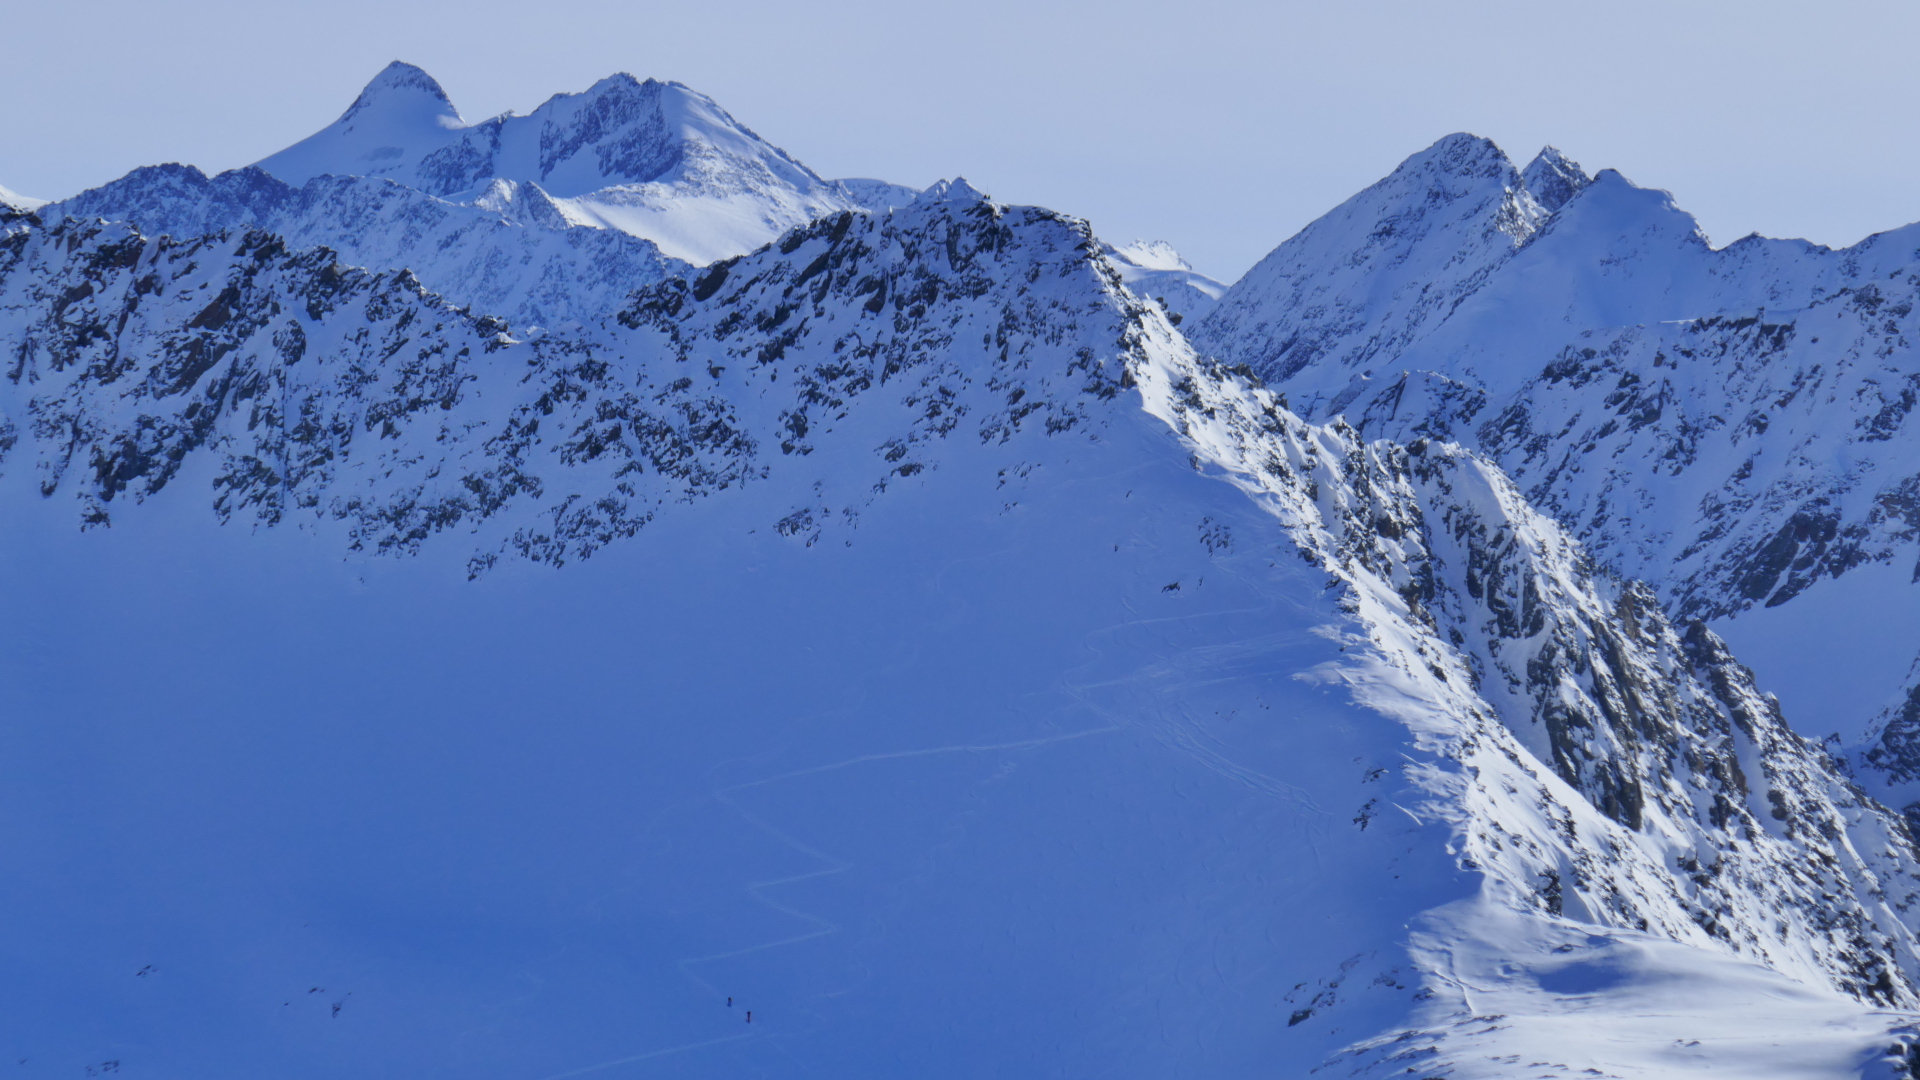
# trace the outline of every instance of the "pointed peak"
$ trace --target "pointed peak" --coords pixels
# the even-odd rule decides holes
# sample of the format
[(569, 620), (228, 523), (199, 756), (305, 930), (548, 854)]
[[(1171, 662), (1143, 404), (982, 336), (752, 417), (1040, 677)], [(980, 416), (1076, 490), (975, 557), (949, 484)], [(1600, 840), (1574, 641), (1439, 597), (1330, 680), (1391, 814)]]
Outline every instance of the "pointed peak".
[(590, 98), (612, 93), (639, 91), (651, 85), (659, 85), (653, 79), (641, 80), (628, 72), (617, 72), (595, 82), (581, 95)]
[(1513, 165), (1504, 152), (1488, 138), (1461, 132), (1443, 137), (1424, 150), (1409, 157), (1396, 169), (1396, 173), (1418, 170), (1433, 171), (1462, 176), (1484, 176), (1513, 171)]
[(415, 65), (396, 60), (376, 74), (341, 118), (343, 123), (370, 109), (412, 112), (430, 111), (435, 115), (446, 115), (457, 123), (459, 119), (458, 110), (438, 82), (423, 69)]
[(1523, 187), (1549, 212), (1556, 211), (1593, 182), (1593, 178), (1588, 175), (1577, 162), (1572, 161), (1556, 148), (1550, 145), (1543, 148), (1522, 172)]
[(1543, 147), (1527, 167), (1528, 170), (1545, 168), (1566, 169), (1586, 175), (1580, 165), (1568, 157), (1556, 147), (1550, 144)]
[(971, 203), (985, 201), (990, 197), (973, 186), (963, 177), (957, 177), (952, 180), (941, 180), (928, 187), (914, 200), (914, 205), (933, 205), (947, 203)]
[(445, 104), (452, 106), (451, 100), (437, 81), (421, 67), (395, 59), (372, 79), (364, 90), (363, 94), (399, 91), (416, 91), (425, 93)]

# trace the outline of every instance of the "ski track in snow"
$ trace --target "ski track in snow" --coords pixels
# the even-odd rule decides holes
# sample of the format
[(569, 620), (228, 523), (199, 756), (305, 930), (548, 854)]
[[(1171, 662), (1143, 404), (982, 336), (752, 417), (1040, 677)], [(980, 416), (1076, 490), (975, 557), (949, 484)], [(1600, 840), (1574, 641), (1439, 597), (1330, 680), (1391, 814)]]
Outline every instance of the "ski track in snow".
[(583, 1076), (624, 1065), (628, 1065), (726, 1044), (753, 1037), (749, 1032), (685, 1045), (661, 1049), (612, 1060), (540, 1078), (540, 1080), (568, 1080), (573, 1077)]
[(943, 746), (914, 750), (863, 755), (843, 761), (796, 770), (771, 777), (711, 790), (711, 797), (790, 848), (827, 865), (822, 869), (797, 875), (751, 883), (744, 890), (757, 901), (777, 911), (821, 927), (815, 932), (717, 954), (685, 958), (678, 962), (682, 969), (708, 991), (720, 996), (720, 990), (691, 972), (695, 965), (744, 956), (837, 933), (843, 928), (767, 896), (766, 890), (844, 872), (857, 865), (809, 845), (753, 813), (733, 797), (733, 793), (866, 764), (950, 754), (993, 753), (1032, 749), (1078, 740), (1119, 730), (1119, 725), (1084, 731), (998, 744)]

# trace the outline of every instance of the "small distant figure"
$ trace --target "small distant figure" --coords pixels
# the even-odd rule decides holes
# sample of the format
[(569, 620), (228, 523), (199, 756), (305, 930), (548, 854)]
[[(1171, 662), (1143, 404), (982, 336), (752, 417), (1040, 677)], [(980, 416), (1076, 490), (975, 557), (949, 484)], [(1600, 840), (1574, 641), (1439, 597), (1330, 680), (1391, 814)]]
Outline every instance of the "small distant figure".
[(730, 995), (726, 1000), (727, 1007), (731, 1008), (733, 1004), (733, 999)]
[(752, 1021), (752, 1014), (751, 1010), (747, 1010), (745, 1014), (745, 1018), (746, 1022), (750, 1024)]

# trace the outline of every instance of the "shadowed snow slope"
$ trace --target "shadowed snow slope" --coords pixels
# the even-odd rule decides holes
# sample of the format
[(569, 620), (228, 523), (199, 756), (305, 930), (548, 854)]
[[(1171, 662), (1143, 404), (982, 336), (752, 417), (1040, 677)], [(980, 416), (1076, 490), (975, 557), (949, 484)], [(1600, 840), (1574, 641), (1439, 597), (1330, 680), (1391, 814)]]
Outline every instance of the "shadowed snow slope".
[[(1669, 1076), (1758, 1060), (1756, 1029), (1791, 1008), (1821, 1024), (1776, 1034), (1765, 1077), (1885, 1075), (1916, 995), (1915, 856), (1905, 828), (1792, 731), (1709, 630), (1671, 627), (1647, 589), (1606, 577), (1489, 462), (1439, 441), (1364, 443), (1348, 424), (1310, 425), (1253, 382), (1193, 353), (1155, 305), (1133, 297), (1082, 221), (991, 203), (957, 181), (891, 213), (840, 212), (754, 253), (643, 289), (591, 332), (526, 339), (424, 290), (410, 274), (361, 272), (257, 230), (158, 240), (99, 221), (17, 226), (0, 241), (0, 536), (15, 557), (0, 563), (0, 724), (8, 744), (0, 830), (4, 1050), (49, 1076), (89, 1067), (201, 1077), (925, 1076), (1295, 1077), (1331, 1061), (1334, 1075), (1482, 1075), (1508, 1057), (1536, 1076)], [(1710, 1053), (1673, 1048), (1675, 989)]]

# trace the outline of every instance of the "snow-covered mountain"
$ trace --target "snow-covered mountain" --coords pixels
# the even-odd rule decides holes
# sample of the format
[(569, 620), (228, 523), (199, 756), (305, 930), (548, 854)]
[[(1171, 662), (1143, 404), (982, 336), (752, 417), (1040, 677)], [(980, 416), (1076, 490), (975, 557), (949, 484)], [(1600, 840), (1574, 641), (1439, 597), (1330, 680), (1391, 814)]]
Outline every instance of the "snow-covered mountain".
[(379, 177), (455, 202), (475, 197), (496, 179), (537, 186), (571, 222), (625, 231), (652, 240), (670, 256), (701, 264), (754, 249), (798, 224), (854, 206), (897, 203), (912, 196), (910, 190), (866, 180), (851, 188), (824, 179), (741, 125), (712, 100), (680, 84), (613, 75), (581, 93), (556, 95), (524, 117), (506, 114), (473, 124), (466, 123), (436, 81), (417, 67), (396, 61), (379, 74), (334, 124), (257, 164), (260, 169), (296, 186), (322, 175)]
[(1913, 505), (1920, 483), (1920, 435), (1908, 427), (1920, 365), (1908, 325), (1920, 268), (1920, 232), (1908, 226), (1837, 251), (1801, 242), (1748, 237), (1716, 251), (1665, 193), (1637, 187), (1612, 170), (1592, 178), (1550, 151), (1522, 174), (1485, 140), (1453, 135), (1284, 244), (1230, 292), (1195, 337), (1215, 354), (1263, 373), (1308, 417), (1346, 416), (1369, 435), (1457, 439), (1497, 459), (1536, 504), (1558, 516), (1611, 568), (1653, 582), (1679, 617), (1707, 617), (1759, 662), (1763, 684), (1782, 693), (1803, 729), (1866, 739), (1856, 758), (1863, 782), (1902, 807), (1920, 800), (1912, 688), (1920, 684), (1920, 637), (1909, 570), (1920, 558)]
[[(1352, 1076), (1669, 1076), (1737, 1067), (1746, 1076), (1905, 1076), (1920, 998), (1920, 869), (1907, 828), (1788, 723), (1709, 628), (1669, 620), (1654, 592), (1607, 574), (1487, 458), (1428, 437), (1371, 442), (1347, 422), (1315, 423), (1233, 366), (1196, 351), (1083, 223), (1043, 209), (999, 206), (957, 181), (890, 212), (840, 209), (752, 253), (643, 287), (579, 332), (530, 335), (429, 292), (411, 272), (358, 270), (260, 229), (152, 238), (125, 224), (24, 219), (0, 243), (0, 515), (11, 777), (5, 793), (7, 1049), (52, 1071), (88, 1063), (169, 1076), (335, 1075), (564, 1076), (620, 1067), (703, 1076), (887, 1075)], [(1546, 181), (1497, 201), (1494, 237), (1456, 212), (1464, 284), (1555, 215)], [(1401, 288), (1406, 336), (1446, 321)]]
[(1156, 299), (1168, 311), (1176, 326), (1188, 319), (1197, 319), (1206, 315), (1226, 291), (1227, 285), (1194, 270), (1191, 264), (1165, 241), (1136, 241), (1123, 246), (1103, 245), (1103, 250), (1118, 271), (1123, 283), (1136, 294)]
[(59, 216), (133, 223), (154, 233), (190, 238), (226, 230), (265, 229), (300, 247), (325, 247), (346, 264), (379, 270), (406, 268), (452, 302), (507, 319), (515, 328), (583, 328), (620, 303), (632, 290), (689, 269), (688, 263), (663, 255), (656, 243), (615, 230), (577, 226), (536, 185), (497, 180), (465, 203), (444, 200), (387, 179), (322, 175), (296, 188), (256, 168), (233, 170), (210, 178), (190, 166), (168, 165), (141, 168), (121, 179), (41, 209), (43, 219)]
[(875, 180), (826, 181), (740, 125), (711, 100), (679, 84), (612, 76), (582, 94), (558, 95), (524, 118), (509, 114), (468, 126), (434, 79), (416, 67), (396, 62), (379, 74), (335, 124), (256, 165), (208, 177), (188, 165), (144, 167), (106, 185), (36, 209), (48, 220), (67, 215), (131, 223), (145, 233), (186, 238), (226, 229), (263, 228), (300, 247), (327, 246), (346, 264), (376, 270), (406, 269), (449, 300), (525, 328), (579, 328), (592, 324), (634, 289), (718, 258), (746, 253), (797, 225), (847, 209), (885, 209), (912, 201), (915, 190)]
[(46, 204), (46, 201), (23, 196), (0, 185), (0, 212), (23, 213), (33, 211)]

